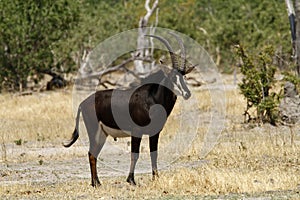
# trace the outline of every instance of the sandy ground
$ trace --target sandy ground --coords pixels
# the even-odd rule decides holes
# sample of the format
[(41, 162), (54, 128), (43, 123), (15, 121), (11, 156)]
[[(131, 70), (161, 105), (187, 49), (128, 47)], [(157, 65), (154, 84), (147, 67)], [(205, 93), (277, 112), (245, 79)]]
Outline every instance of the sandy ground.
[[(90, 173), (88, 157), (88, 148), (89, 144), (87, 135), (81, 119), (80, 128), (80, 137), (74, 145), (68, 148), (63, 147), (62, 142), (30, 141), (24, 141), (20, 144), (16, 143), (2, 143), (1, 147), (0, 156), (2, 159), (0, 163), (0, 171), (1, 185), (29, 184), (42, 182), (53, 183), (64, 181), (71, 181), (75, 179), (80, 180), (90, 181)], [(167, 171), (181, 167), (196, 167), (208, 161), (201, 159), (194, 161), (180, 161), (180, 157), (190, 148), (196, 136), (196, 133), (188, 135), (182, 135), (186, 132), (177, 131), (177, 134), (168, 135), (166, 132), (171, 132), (174, 126), (171, 122), (165, 126), (166, 131), (161, 134), (158, 164), (159, 170)], [(130, 164), (130, 137), (126, 138), (118, 138), (116, 142), (109, 136), (98, 158), (97, 168), (99, 177), (114, 177), (127, 176)], [(140, 157), (136, 169), (136, 174), (151, 174), (151, 164), (148, 143), (148, 136), (143, 136)], [(179, 116), (182, 124), (178, 125), (179, 129), (184, 131), (188, 125), (195, 122), (187, 117), (191, 115), (173, 115), (176, 120)], [(202, 123), (209, 124), (211, 121), (202, 121)]]
[[(75, 179), (88, 181), (90, 177), (88, 158), (84, 153), (87, 153), (87, 146), (76, 146), (71, 149), (66, 149), (66, 148), (53, 145), (49, 146), (43, 146), (37, 147), (36, 145), (28, 144), (22, 146), (18, 146), (14, 144), (11, 144), (6, 146), (10, 161), (8, 162), (1, 162), (0, 169), (1, 185), (5, 185), (7, 186), (17, 184), (23, 184), (45, 182), (51, 184), (63, 181), (70, 181)], [(116, 153), (109, 151), (113, 148), (106, 145), (99, 161), (98, 162), (98, 175), (101, 177), (109, 177), (126, 176), (129, 168), (130, 158), (130, 152)], [(194, 161), (188, 162), (179, 162), (169, 163), (169, 166), (160, 167), (160, 170), (168, 170), (180, 167), (192, 167), (200, 165), (207, 161), (204, 160), (199, 160), (198, 162)], [(136, 172), (141, 174), (146, 173), (151, 173), (150, 164), (149, 160), (142, 157), (138, 163)], [(113, 162), (109, 160), (112, 158)]]
[[(119, 199), (116, 195), (98, 196), (97, 191), (90, 186), (90, 174), (88, 160), (86, 155), (87, 146), (82, 146), (82, 144), (76, 145), (70, 149), (67, 149), (58, 144), (27, 143), (23, 145), (9, 144), (6, 145), (6, 152), (9, 157), (9, 161), (1, 162), (0, 167), (0, 173), (1, 185), (4, 189), (0, 194), (1, 199), (30, 199), (34, 198), (43, 199), (55, 199), (59, 198), (70, 199), (92, 199), (96, 198), (105, 199)], [(137, 168), (138, 175), (137, 181), (141, 182), (136, 187), (130, 186), (125, 182), (129, 163), (129, 152), (125, 152), (121, 153), (113, 150), (110, 145), (106, 145), (101, 156), (102, 158), (98, 163), (98, 172), (101, 180), (107, 185), (116, 189), (121, 188), (127, 191), (133, 192), (140, 187), (146, 187), (143, 180), (150, 178), (149, 160), (142, 158), (139, 162)], [(257, 200), (286, 199), (300, 199), (300, 185), (298, 190), (274, 191), (252, 194), (242, 194), (212, 195), (171, 195), (164, 191), (157, 197), (146, 196), (145, 199), (229, 199)], [(173, 170), (188, 169), (198, 168), (208, 163), (208, 160), (188, 161), (182, 161), (178, 160), (161, 169), (162, 172), (169, 172)], [(60, 187), (73, 188), (79, 187), (86, 191), (77, 193), (66, 193), (60, 190)], [(118, 166), (113, 166), (108, 157), (114, 157), (114, 161), (117, 160)], [(120, 199), (135, 199), (134, 195), (130, 196), (124, 195)], [(15, 188), (18, 185), (22, 185), (17, 187), (17, 192)], [(53, 191), (49, 192), (50, 187)], [(101, 190), (107, 188), (99, 188)], [(5, 155), (1, 154), (2, 158)]]
[[(34, 198), (57, 199), (67, 199), (71, 198), (82, 199), (92, 199), (96, 198), (94, 189), (90, 185), (90, 172), (87, 154), (87, 146), (83, 146), (79, 140), (79, 144), (68, 149), (59, 144), (53, 144), (27, 143), (22, 145), (10, 144), (5, 145), (8, 160), (0, 163), (0, 178), (1, 182), (0, 199), (30, 199)], [(151, 174), (150, 161), (146, 154), (142, 154), (137, 166), (136, 170), (138, 186), (134, 187), (126, 183), (126, 177), (128, 173), (130, 158), (130, 151), (116, 151), (116, 146), (108, 143), (103, 149), (97, 164), (98, 174), (102, 183), (109, 187), (114, 187), (113, 190), (120, 188), (126, 188), (130, 191), (140, 186), (147, 187), (142, 179), (150, 179)], [(205, 160), (200, 160), (196, 161), (173, 161), (175, 162), (160, 165), (160, 173), (182, 168), (186, 169), (200, 166), (208, 162)], [(72, 184), (70, 192), (77, 187), (85, 188), (93, 191), (87, 191), (69, 194), (61, 191), (61, 187), (65, 188), (70, 183)], [(119, 194), (113, 194), (99, 199), (115, 199)], [(127, 198), (131, 199), (133, 197), (128, 196), (123, 193), (121, 199)], [(49, 188), (53, 188), (54, 191), (48, 192)], [(147, 198), (152, 198), (150, 194)], [(1, 156), (3, 158), (3, 150)], [(112, 190), (109, 188), (108, 191)]]

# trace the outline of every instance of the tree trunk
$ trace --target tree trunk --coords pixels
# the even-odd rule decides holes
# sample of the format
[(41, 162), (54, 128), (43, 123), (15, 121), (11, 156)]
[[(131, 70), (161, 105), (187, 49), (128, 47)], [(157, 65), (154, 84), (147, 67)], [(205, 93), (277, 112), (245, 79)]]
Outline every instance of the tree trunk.
[[(154, 28), (153, 26), (151, 31), (150, 29), (150, 33), (147, 33), (148, 28), (147, 30), (148, 23), (150, 18), (154, 12), (154, 11), (158, 9), (158, 6), (159, 0), (155, 0), (152, 5), (152, 8), (150, 5), (150, 0), (145, 0), (145, 8), (147, 12), (145, 16), (141, 17), (140, 21), (139, 22), (139, 35), (137, 41), (137, 49), (138, 49), (136, 54), (140, 57), (149, 57), (151, 52), (149, 50), (151, 41), (149, 37), (145, 38), (144, 34), (154, 34), (155, 28), (157, 26), (158, 20), (158, 13), (156, 16), (156, 22)], [(135, 68), (138, 73), (142, 75), (148, 73), (151, 69), (151, 64), (146, 64), (141, 60), (135, 60), (134, 62)]]

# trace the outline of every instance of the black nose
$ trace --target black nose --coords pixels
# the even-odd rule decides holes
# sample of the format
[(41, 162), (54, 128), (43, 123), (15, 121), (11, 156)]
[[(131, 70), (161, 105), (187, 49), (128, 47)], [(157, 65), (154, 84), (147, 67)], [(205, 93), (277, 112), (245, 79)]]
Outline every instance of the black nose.
[(185, 94), (183, 97), (185, 100), (189, 99), (191, 96), (191, 92), (189, 91), (186, 93)]

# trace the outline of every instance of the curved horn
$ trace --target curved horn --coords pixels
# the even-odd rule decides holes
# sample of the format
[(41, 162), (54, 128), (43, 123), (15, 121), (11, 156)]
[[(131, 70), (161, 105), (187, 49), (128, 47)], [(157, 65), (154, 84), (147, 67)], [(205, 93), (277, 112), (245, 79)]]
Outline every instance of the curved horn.
[(183, 41), (178, 35), (173, 32), (170, 32), (168, 33), (175, 37), (180, 46), (181, 52), (181, 60), (182, 58), (181, 66), (179, 70), (183, 71), (183, 73), (186, 69), (186, 53), (185, 48), (183, 42)]
[(173, 67), (174, 69), (174, 67), (178, 69), (178, 65), (174, 52), (169, 43), (167, 40), (159, 36), (153, 35), (144, 35), (147, 36), (152, 37), (157, 39), (161, 41), (167, 48), (170, 54), (171, 59)]

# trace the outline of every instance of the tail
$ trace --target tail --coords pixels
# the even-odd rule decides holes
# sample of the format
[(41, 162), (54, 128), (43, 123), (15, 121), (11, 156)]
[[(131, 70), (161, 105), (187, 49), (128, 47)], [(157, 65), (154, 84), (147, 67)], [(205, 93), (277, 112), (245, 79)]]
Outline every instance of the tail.
[(72, 135), (72, 138), (69, 140), (63, 143), (64, 148), (65, 147), (69, 147), (74, 144), (77, 140), (79, 136), (78, 129), (79, 131), (78, 127), (79, 129), (79, 122), (81, 110), (81, 108), (79, 105), (76, 119), (76, 124), (75, 129)]

